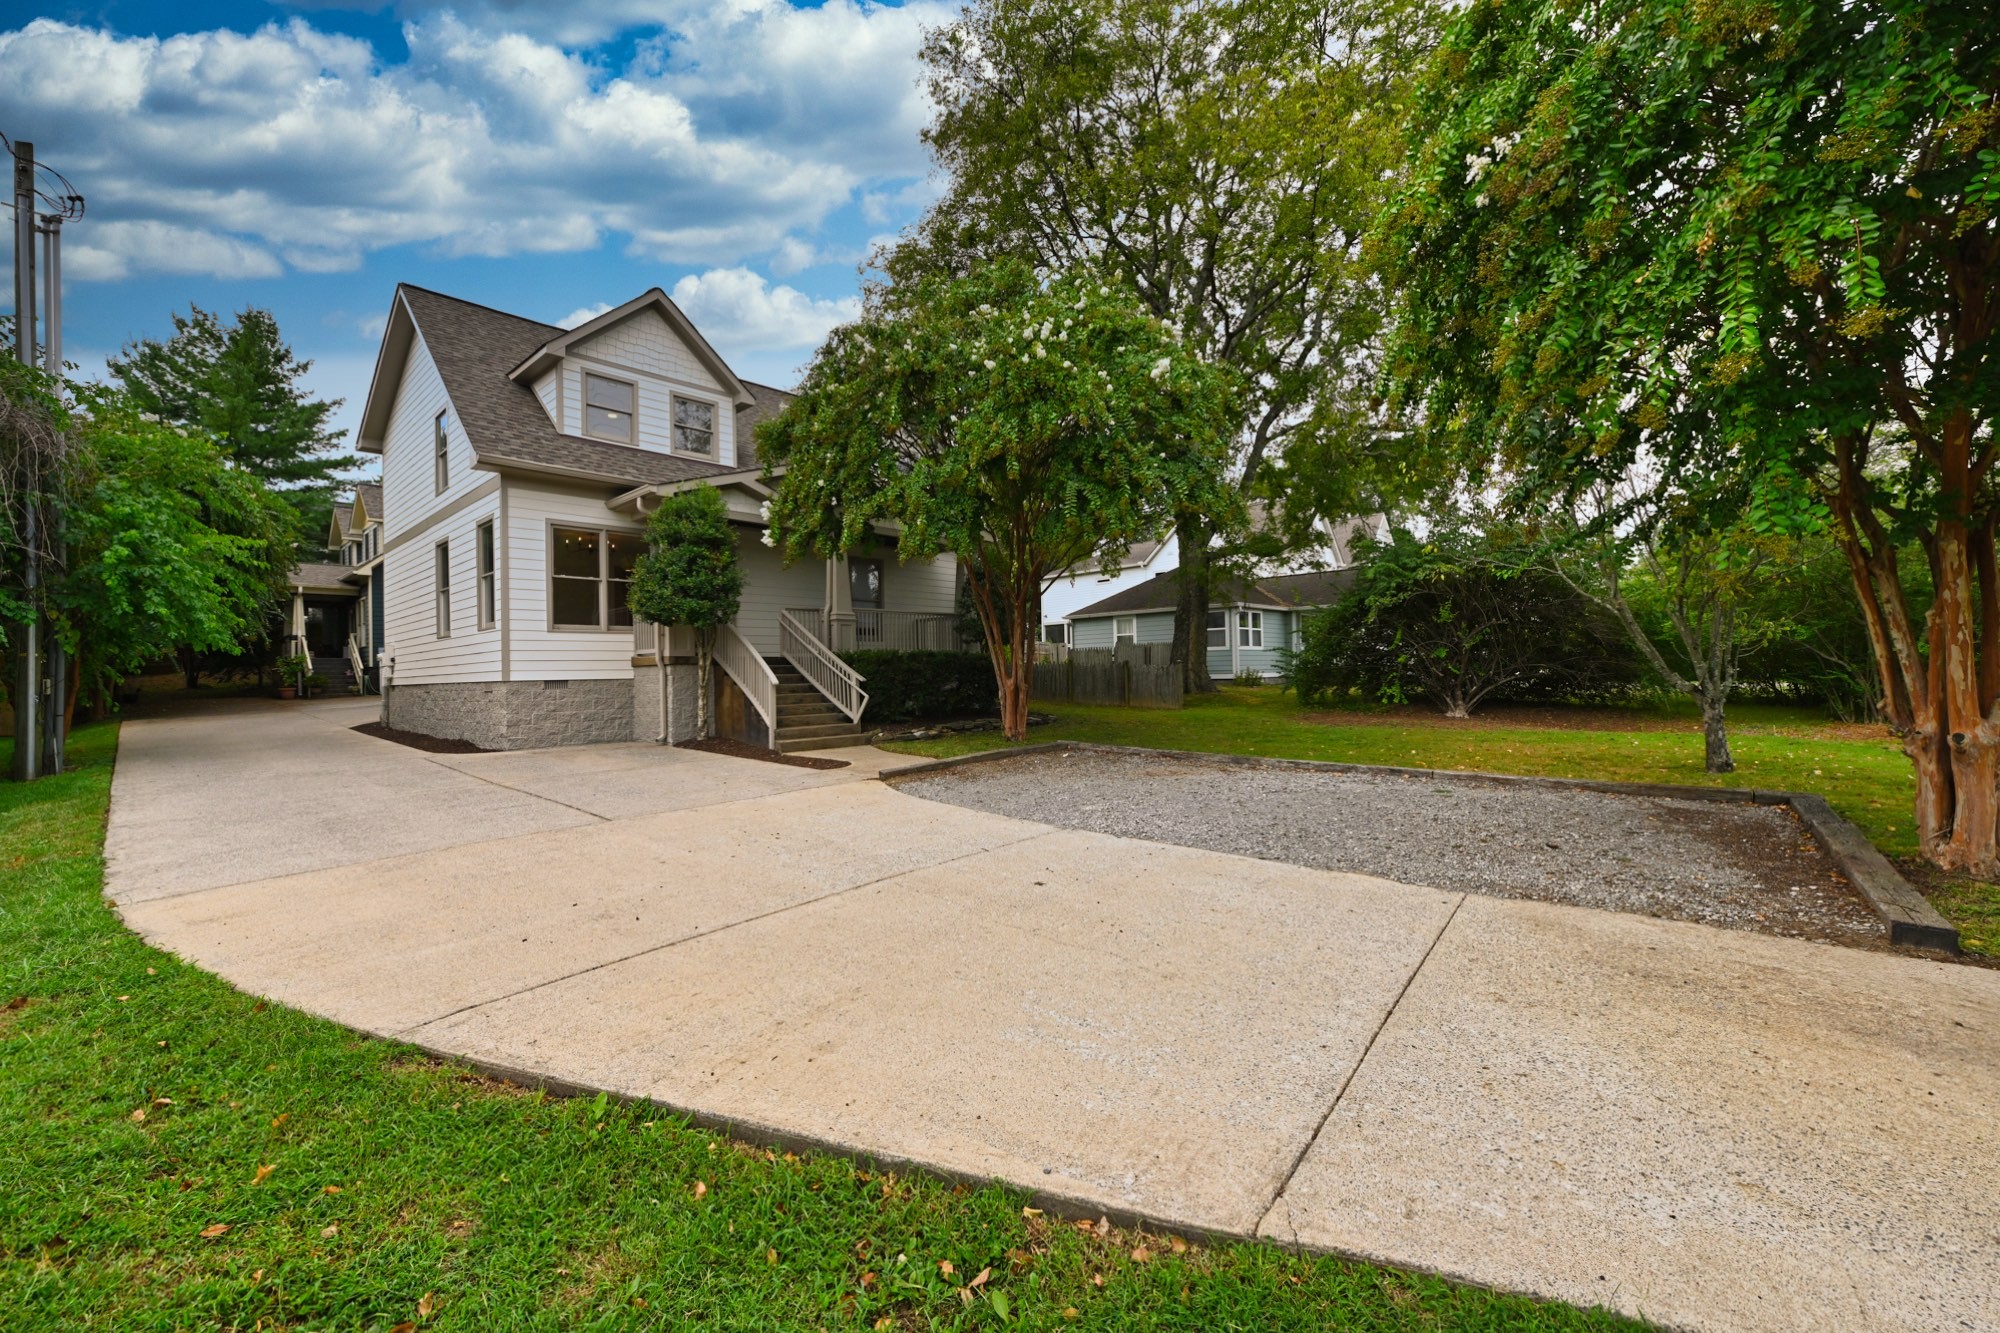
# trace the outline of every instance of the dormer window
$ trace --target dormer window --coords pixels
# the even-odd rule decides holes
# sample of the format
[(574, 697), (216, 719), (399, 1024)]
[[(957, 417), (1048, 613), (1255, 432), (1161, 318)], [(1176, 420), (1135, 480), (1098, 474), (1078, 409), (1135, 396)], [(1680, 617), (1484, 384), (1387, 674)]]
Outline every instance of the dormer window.
[(673, 423), (673, 448), (675, 452), (702, 455), (712, 455), (714, 448), (714, 424), (715, 406), (709, 402), (674, 395), (672, 401)]
[(629, 444), (634, 442), (635, 387), (632, 383), (591, 373), (584, 373), (584, 429), (586, 434), (597, 438)]

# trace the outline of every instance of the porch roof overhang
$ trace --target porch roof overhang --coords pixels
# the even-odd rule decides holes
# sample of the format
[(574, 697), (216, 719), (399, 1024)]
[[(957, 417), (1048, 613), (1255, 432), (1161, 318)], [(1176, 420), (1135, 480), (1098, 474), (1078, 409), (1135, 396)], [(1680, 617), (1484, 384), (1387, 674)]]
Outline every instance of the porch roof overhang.
[[(774, 496), (773, 483), (784, 474), (783, 467), (766, 470), (761, 467), (671, 482), (651, 483), (632, 488), (613, 496), (606, 503), (611, 510), (643, 517), (665, 496), (705, 485), (714, 487), (723, 493), (730, 521), (761, 528), (769, 525), (763, 506)], [(901, 523), (878, 519), (870, 524), (870, 530), (879, 536), (892, 539), (899, 538), (903, 530)]]

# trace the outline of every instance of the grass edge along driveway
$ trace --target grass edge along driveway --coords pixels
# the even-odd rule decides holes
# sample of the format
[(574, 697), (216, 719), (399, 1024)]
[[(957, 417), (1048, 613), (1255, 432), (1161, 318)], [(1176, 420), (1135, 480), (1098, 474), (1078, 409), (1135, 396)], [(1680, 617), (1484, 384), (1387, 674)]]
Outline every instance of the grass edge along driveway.
[[(1833, 739), (1815, 709), (1748, 705), (1732, 710), (1731, 745), (1738, 767), (1731, 775), (1704, 772), (1702, 739), (1691, 708), (1632, 709), (1633, 729), (1506, 726), (1479, 719), (1447, 724), (1442, 719), (1302, 709), (1290, 695), (1270, 686), (1224, 687), (1211, 696), (1190, 696), (1183, 709), (1037, 703), (1056, 720), (1031, 729), (1027, 744), (1059, 740), (1282, 758), (1567, 778), (1812, 792), (1822, 796), (1903, 868), (1961, 930), (1966, 951), (2000, 958), (2000, 885), (1941, 876), (1912, 861), (1917, 850), (1912, 815), (1914, 780), (1909, 760), (1887, 734), (1867, 739)], [(1010, 744), (997, 732), (970, 732), (923, 741), (889, 742), (883, 748), (939, 759), (1003, 748)], [(1658, 723), (1684, 717), (1688, 726), (1663, 730)], [(1591, 710), (1597, 721), (1611, 710)]]
[(830, 1156), (793, 1157), (731, 1141), (643, 1105), (534, 1094), (256, 998), (147, 946), (120, 924), (102, 898), (102, 849), (116, 726), (78, 728), (69, 772), (27, 787), (0, 782), (0, 1286), (8, 1330), (221, 1328), (478, 1329), (711, 1327), (724, 1328), (1596, 1329), (1637, 1327), (1617, 1318), (1393, 1270), (1250, 1243), (1195, 1244), (1041, 1216), (1005, 1187), (971, 1189)]

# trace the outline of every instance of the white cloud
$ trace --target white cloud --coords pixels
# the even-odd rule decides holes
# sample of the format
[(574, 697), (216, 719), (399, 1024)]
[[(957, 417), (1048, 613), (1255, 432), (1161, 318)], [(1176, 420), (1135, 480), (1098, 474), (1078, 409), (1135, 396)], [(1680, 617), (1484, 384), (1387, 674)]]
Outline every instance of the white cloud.
[(591, 305), (578, 308), (556, 322), (559, 327), (566, 329), (573, 329), (605, 313), (613, 307), (607, 302), (600, 302)]
[[(90, 196), (91, 218), (71, 249), (79, 280), (110, 280), (141, 272), (209, 273), (226, 278), (353, 270), (375, 249), (419, 243), (451, 256), (586, 251), (620, 235), (633, 255), (682, 264), (727, 265), (776, 251), (864, 192), (893, 200), (927, 167), (918, 133), (927, 116), (914, 61), (923, 28), (948, 16), (934, 0), (897, 8), (838, 0), (804, 11), (779, 0), (637, 0), (545, 6), (520, 0), (488, 0), (451, 10), (407, 5), (407, 62), (385, 65), (366, 41), (319, 31), (300, 18), (245, 34), (221, 31), (135, 38), (40, 18), (0, 36), (0, 123), (34, 141)], [(636, 27), (661, 29), (621, 63), (563, 48)]]
[(813, 298), (787, 285), (772, 286), (763, 276), (739, 267), (716, 269), (679, 279), (669, 295), (718, 349), (755, 348), (762, 362), (773, 352), (815, 348), (834, 326), (858, 318), (862, 305), (857, 297), (835, 299)]

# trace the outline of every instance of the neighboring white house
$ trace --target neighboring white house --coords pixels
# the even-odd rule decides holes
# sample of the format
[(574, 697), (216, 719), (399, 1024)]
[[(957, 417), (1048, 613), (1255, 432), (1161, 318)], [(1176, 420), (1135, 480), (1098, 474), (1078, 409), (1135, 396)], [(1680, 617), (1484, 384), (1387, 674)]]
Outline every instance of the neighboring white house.
[[(635, 623), (624, 598), (648, 512), (666, 492), (706, 484), (722, 490), (737, 531), (745, 584), (741, 610), (718, 649), (717, 711), (725, 735), (795, 750), (854, 738), (866, 686), (835, 654), (848, 648), (944, 646), (952, 631), (957, 569), (951, 557), (898, 564), (894, 528), (879, 528), (873, 545), (836, 560), (788, 566), (763, 541), (768, 490), (754, 454), (753, 426), (782, 409), (787, 393), (738, 378), (667, 295), (656, 288), (570, 331), (405, 284), (396, 290), (358, 433), (359, 448), (382, 456), (379, 594), (385, 722), (393, 727), (505, 749), (657, 736), (663, 695), (653, 627)], [(667, 663), (677, 739), (692, 732), (691, 646), (683, 632), (669, 638)]]
[(337, 555), (335, 561), (301, 563), (291, 571), (292, 605), (286, 655), (305, 654), (311, 658), (314, 673), (327, 679), (330, 685), (372, 688), (382, 628), (380, 586), (381, 490), (378, 482), (358, 483), (351, 499), (335, 502), (325, 545)]
[[(1158, 540), (1134, 544), (1109, 572), (1099, 567), (1076, 567), (1059, 576), (1044, 593), (1042, 608), (1043, 639), (1052, 642), (1075, 643), (1077, 613), (1179, 569), (1179, 537), (1170, 530)], [(1357, 538), (1381, 539), (1387, 535), (1387, 521), (1383, 515), (1369, 515), (1321, 526), (1322, 541), (1260, 566), (1253, 572), (1259, 577), (1314, 573), (1353, 566)], [(1267, 507), (1260, 502), (1251, 504), (1251, 526), (1260, 529), (1270, 521)]]
[[(1280, 675), (1286, 654), (1300, 649), (1306, 620), (1311, 613), (1332, 605), (1352, 589), (1358, 573), (1351, 567), (1222, 580), (1211, 591), (1206, 633), (1208, 668), (1213, 679), (1229, 679), (1251, 674), (1267, 678)], [(1172, 642), (1179, 591), (1176, 573), (1169, 571), (1071, 613), (1073, 648), (1099, 649)]]

